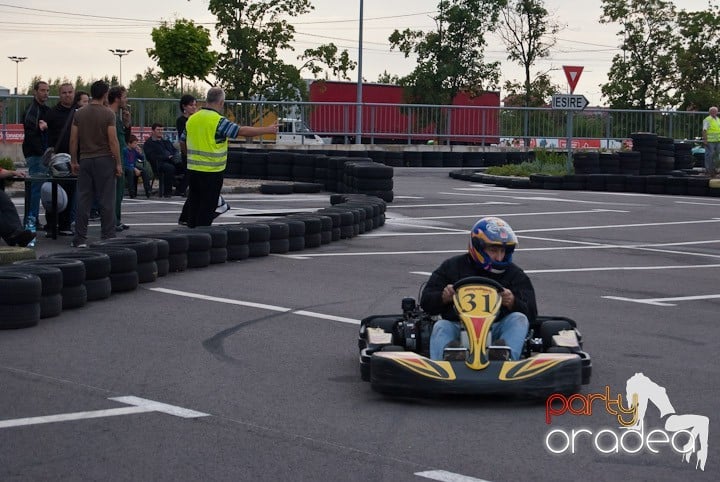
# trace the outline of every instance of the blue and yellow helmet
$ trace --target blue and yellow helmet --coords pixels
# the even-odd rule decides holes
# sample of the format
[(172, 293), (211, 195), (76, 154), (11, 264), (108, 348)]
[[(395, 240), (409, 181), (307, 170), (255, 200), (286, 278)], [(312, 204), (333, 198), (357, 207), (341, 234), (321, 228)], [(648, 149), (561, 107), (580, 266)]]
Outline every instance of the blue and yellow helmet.
[[(469, 254), (473, 260), (487, 270), (494, 270), (503, 271), (512, 261), (512, 256), (514, 251), (518, 244), (517, 238), (509, 224), (497, 217), (485, 217), (476, 222), (471, 231), (470, 242), (468, 248)], [(492, 245), (505, 247), (505, 255), (502, 261), (493, 261), (486, 251), (486, 247)]]

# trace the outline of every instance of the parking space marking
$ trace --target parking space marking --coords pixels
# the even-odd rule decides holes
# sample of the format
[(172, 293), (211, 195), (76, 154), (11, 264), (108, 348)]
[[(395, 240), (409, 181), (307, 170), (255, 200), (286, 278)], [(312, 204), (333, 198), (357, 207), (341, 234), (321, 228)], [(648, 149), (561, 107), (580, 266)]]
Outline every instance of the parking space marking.
[(608, 296), (603, 296), (602, 298), (611, 300), (624, 301), (657, 306), (677, 306), (677, 303), (672, 303), (670, 302), (685, 301), (691, 301), (713, 299), (720, 299), (720, 294), (716, 294), (714, 295), (704, 295), (680, 297), (664, 298), (636, 299), (624, 297)]
[(278, 312), (294, 314), (301, 316), (316, 318), (356, 325), (360, 325), (360, 320), (302, 310), (295, 310), (290, 308), (258, 303), (204, 295), (190, 292), (163, 288), (149, 288), (150, 291), (196, 299), (233, 305), (244, 306)]
[(441, 482), (490, 482), (485, 479), (481, 479), (462, 475), (442, 470), (435, 470), (431, 471), (418, 472), (413, 475)]
[(183, 418), (198, 418), (210, 416), (209, 414), (179, 407), (133, 396), (118, 397), (108, 399), (132, 406), (118, 408), (43, 416), (4, 420), (0, 420), (0, 429), (24, 426), (71, 421), (109, 417), (152, 412), (159, 412)]

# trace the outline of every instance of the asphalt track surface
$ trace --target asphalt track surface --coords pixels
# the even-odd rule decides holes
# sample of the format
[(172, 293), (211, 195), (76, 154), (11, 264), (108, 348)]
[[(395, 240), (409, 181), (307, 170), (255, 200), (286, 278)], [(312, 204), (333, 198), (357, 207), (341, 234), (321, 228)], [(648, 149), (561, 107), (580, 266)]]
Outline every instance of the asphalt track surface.
[[(395, 201), (388, 206), (386, 226), (355, 238), (285, 256), (252, 259), (173, 274), (139, 288), (41, 322), (37, 327), (0, 333), (0, 480), (225, 481), (395, 481), (718, 480), (720, 460), (717, 418), (720, 395), (720, 367), (716, 362), (720, 297), (720, 199), (593, 192), (511, 190), (450, 179), (446, 169), (395, 169)], [(639, 371), (664, 388), (675, 413), (709, 416), (709, 449), (704, 472), (665, 445), (655, 454), (644, 448), (637, 454), (598, 452), (590, 436), (578, 437), (574, 453), (552, 454), (545, 439), (554, 429), (624, 432), (600, 400), (594, 402), (592, 415), (557, 414), (548, 426), (544, 402), (500, 399), (389, 399), (377, 394), (360, 380), (357, 357), (357, 322), (367, 315), (399, 312), (401, 297), (416, 296), (421, 284), (442, 260), (465, 249), (469, 226), (484, 215), (499, 215), (512, 224), (521, 241), (514, 260), (532, 276), (541, 313), (569, 316), (577, 321), (595, 365), (591, 384), (583, 387), (583, 394), (625, 394), (625, 382)], [(227, 195), (233, 208), (219, 222), (265, 220), (264, 214), (329, 206), (329, 194), (279, 196)], [(123, 219), (135, 234), (174, 228), (182, 198), (165, 201), (125, 200)], [(644, 419), (646, 430), (663, 429), (668, 416), (650, 403)], [(39, 241), (38, 255), (66, 249), (68, 238)]]

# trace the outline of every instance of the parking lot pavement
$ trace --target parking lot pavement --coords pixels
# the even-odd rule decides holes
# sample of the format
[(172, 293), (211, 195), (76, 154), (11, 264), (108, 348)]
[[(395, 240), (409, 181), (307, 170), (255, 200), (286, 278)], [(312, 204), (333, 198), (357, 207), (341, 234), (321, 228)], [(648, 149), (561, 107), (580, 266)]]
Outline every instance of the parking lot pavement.
[[(506, 218), (520, 238), (514, 261), (528, 273), (536, 289), (540, 313), (575, 318), (593, 359), (593, 378), (582, 394), (623, 394), (632, 375), (642, 373), (664, 389), (673, 410), (647, 405), (646, 429), (665, 429), (668, 414), (716, 417), (720, 370), (713, 359), (718, 330), (720, 250), (720, 201), (710, 198), (591, 192), (513, 190), (452, 180), (445, 170), (395, 169), (395, 200), (388, 205), (386, 225), (358, 237), (299, 252), (245, 260), (170, 275), (130, 293), (117, 294), (24, 330), (0, 332), (0, 415), (1, 479), (223, 480), (557, 480), (572, 472), (591, 480), (629, 479), (634, 480), (715, 480), (720, 438), (710, 422), (707, 463), (704, 472), (665, 445), (656, 454), (646, 448), (633, 455), (622, 447), (603, 455), (586, 434), (576, 440), (573, 452), (553, 453), (546, 445), (550, 430), (617, 431), (618, 423), (599, 399), (584, 416), (567, 411), (547, 425), (545, 404), (515, 400), (389, 400), (374, 393), (360, 380), (357, 359), (357, 323), (365, 316), (400, 312), (401, 297), (416, 296), (423, 282), (444, 258), (466, 251), (469, 227), (481, 216), (494, 215)], [(226, 195), (232, 209), (217, 220), (222, 223), (253, 222), (330, 205), (328, 193), (314, 195), (264, 196), (257, 194)], [(174, 229), (183, 199), (125, 201), (122, 217), (133, 235)], [(67, 239), (38, 240), (38, 255), (67, 249)]]

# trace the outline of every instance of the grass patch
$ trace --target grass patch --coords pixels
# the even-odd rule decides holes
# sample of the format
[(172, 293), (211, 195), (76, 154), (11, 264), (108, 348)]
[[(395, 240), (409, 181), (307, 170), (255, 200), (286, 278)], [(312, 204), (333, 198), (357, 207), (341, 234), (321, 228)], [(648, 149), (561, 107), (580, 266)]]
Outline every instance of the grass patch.
[(490, 175), (507, 176), (528, 177), (532, 174), (563, 175), (567, 174), (566, 163), (566, 154), (552, 151), (542, 150), (535, 150), (535, 161), (527, 161), (520, 164), (510, 164), (488, 167), (485, 172)]

